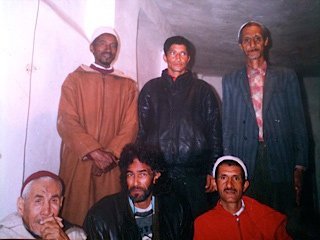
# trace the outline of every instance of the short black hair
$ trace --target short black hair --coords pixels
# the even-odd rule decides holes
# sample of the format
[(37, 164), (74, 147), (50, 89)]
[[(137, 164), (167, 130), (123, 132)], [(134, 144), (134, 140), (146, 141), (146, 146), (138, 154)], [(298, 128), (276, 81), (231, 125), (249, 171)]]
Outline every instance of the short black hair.
[(156, 146), (138, 142), (136, 143), (132, 143), (128, 144), (124, 147), (120, 156), (119, 166), (120, 168), (121, 176), (120, 176), (122, 187), (126, 187), (126, 176), (128, 167), (132, 164), (135, 159), (138, 159), (142, 163), (149, 165), (152, 171), (164, 173), (165, 169), (164, 157), (160, 149)]
[(184, 37), (182, 36), (172, 36), (165, 41), (163, 50), (166, 55), (168, 51), (173, 44), (183, 45), (185, 46), (189, 56), (190, 54), (191, 56), (192, 49), (192, 45), (190, 41)]
[(225, 164), (229, 166), (238, 166), (241, 170), (241, 177), (243, 181), (243, 184), (246, 180), (245, 177), (245, 173), (241, 165), (237, 162), (233, 160), (225, 160), (220, 163), (218, 165), (215, 171), (216, 180), (218, 177), (218, 172), (221, 165)]

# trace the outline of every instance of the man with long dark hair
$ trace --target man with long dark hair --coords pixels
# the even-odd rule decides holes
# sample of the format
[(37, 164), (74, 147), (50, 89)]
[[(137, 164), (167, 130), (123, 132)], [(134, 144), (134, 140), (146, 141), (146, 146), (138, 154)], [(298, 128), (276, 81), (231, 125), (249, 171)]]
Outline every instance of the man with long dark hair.
[(121, 172), (121, 180), (123, 191), (117, 194), (107, 196), (94, 205), (89, 211), (84, 223), (84, 228), (88, 235), (88, 239), (100, 240), (113, 239), (125, 240), (136, 239), (164, 239), (168, 240), (172, 239), (192, 239), (193, 231), (193, 225), (189, 205), (185, 203), (170, 192), (170, 188), (163, 187), (167, 184), (165, 177), (165, 169), (163, 165), (163, 157), (160, 151), (156, 148), (152, 146), (146, 146), (139, 144), (129, 144), (122, 151), (119, 164)]

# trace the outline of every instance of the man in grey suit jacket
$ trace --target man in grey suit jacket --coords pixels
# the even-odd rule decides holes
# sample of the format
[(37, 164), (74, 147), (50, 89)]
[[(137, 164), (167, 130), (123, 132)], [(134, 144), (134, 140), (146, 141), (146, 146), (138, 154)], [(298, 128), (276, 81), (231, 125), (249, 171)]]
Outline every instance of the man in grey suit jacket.
[(265, 26), (257, 22), (250, 21), (242, 25), (238, 34), (239, 45), (246, 57), (246, 66), (223, 77), (223, 140), (224, 154), (236, 156), (243, 159), (248, 168), (251, 185), (247, 194), (252, 197), (290, 216), (295, 205), (299, 205), (302, 185), (302, 175), (307, 166), (308, 154), (308, 140), (303, 108), (300, 93), (299, 83), (296, 74), (290, 69), (275, 67), (267, 63), (266, 54), (270, 39), (269, 33)]

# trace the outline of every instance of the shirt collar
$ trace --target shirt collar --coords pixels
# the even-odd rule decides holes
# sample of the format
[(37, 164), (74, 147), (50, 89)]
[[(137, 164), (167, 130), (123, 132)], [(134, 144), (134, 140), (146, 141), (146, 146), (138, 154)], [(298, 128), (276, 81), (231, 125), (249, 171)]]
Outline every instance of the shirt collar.
[(113, 68), (114, 67), (110, 66), (107, 68), (102, 66), (95, 63), (93, 63), (91, 64), (98, 68), (105, 70), (112, 70)]
[(245, 208), (245, 204), (242, 198), (241, 201), (241, 207), (237, 212), (232, 215), (235, 216), (239, 217), (242, 212), (243, 212)]
[(129, 198), (131, 197), (128, 197), (130, 206), (133, 213), (135, 216), (135, 214), (137, 211), (138, 210), (140, 212), (146, 212), (154, 209), (155, 203), (155, 196), (152, 196), (152, 200), (150, 204), (146, 209), (142, 209), (135, 207), (133, 201)]
[(24, 226), (27, 231), (36, 239), (41, 239), (41, 237), (29, 229), (27, 225), (25, 223), (23, 219), (22, 218), (23, 224)]
[(259, 75), (257, 74), (264, 76), (266, 72), (267, 66), (267, 64), (265, 60), (262, 65), (257, 68), (253, 68), (249, 65), (247, 65), (247, 72), (248, 78), (250, 78), (255, 75)]

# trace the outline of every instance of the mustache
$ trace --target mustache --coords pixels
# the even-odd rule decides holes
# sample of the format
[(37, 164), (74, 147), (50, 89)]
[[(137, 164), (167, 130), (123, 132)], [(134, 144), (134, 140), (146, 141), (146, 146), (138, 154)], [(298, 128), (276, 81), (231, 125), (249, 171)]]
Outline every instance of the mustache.
[(238, 191), (234, 188), (226, 188), (222, 191), (226, 192), (224, 191), (231, 191), (236, 192)]
[(104, 51), (100, 54), (105, 54), (112, 55), (112, 52), (110, 51)]
[(129, 188), (129, 190), (130, 192), (136, 190), (140, 190), (144, 191), (145, 189), (141, 187), (133, 187)]

